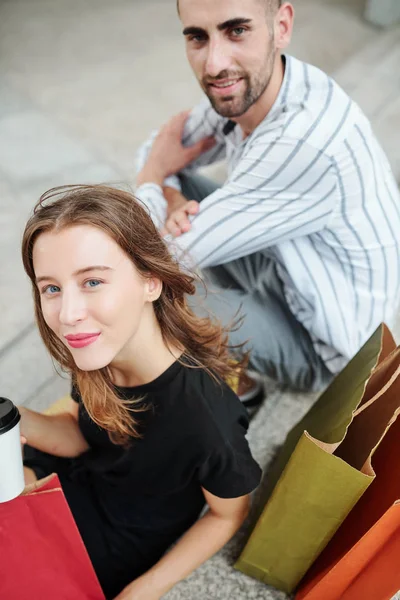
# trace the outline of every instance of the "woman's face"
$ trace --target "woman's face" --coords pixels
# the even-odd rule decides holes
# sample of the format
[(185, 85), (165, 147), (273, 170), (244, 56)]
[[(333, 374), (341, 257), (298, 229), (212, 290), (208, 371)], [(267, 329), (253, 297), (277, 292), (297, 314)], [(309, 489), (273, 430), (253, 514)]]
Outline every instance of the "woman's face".
[(89, 225), (76, 225), (57, 231), (42, 233), (36, 240), (33, 250), (33, 262), (37, 285), (40, 293), (42, 313), (47, 324), (69, 349), (78, 368), (85, 371), (100, 369), (124, 358), (146, 332), (154, 318), (152, 302), (158, 298), (161, 292), (160, 280), (142, 277), (130, 259), (113, 239), (100, 229)]

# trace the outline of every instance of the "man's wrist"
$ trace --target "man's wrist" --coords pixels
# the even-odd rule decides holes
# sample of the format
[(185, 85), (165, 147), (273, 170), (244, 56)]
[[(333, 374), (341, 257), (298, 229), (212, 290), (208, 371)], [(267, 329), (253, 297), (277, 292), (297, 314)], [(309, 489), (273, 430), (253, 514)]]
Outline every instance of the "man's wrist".
[(141, 171), (137, 174), (136, 182), (138, 187), (146, 183), (153, 183), (158, 185), (162, 187), (165, 177), (159, 170), (155, 168), (150, 165), (145, 165)]
[(164, 198), (166, 199), (168, 207), (168, 213), (170, 213), (185, 206), (187, 202), (187, 200), (182, 193), (174, 188), (168, 186), (162, 187)]

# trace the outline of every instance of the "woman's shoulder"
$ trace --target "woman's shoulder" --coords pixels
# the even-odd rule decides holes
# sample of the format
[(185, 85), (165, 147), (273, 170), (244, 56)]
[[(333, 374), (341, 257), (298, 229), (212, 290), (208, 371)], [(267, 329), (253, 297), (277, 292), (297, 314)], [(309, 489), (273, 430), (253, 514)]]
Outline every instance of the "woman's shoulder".
[(215, 436), (222, 442), (230, 437), (232, 430), (240, 431), (245, 435), (249, 424), (247, 411), (235, 393), (225, 382), (202, 369), (185, 368), (186, 392), (181, 402), (188, 414), (188, 420), (195, 422), (199, 428), (205, 428), (206, 432)]
[[(173, 428), (181, 436), (189, 436), (193, 439), (197, 438), (207, 444), (224, 444), (234, 435), (245, 435), (249, 425), (247, 412), (237, 396), (226, 382), (204, 369), (187, 364), (174, 365), (174, 376), (141, 389), (139, 396), (147, 410), (140, 414), (147, 426), (152, 422), (154, 427), (163, 427)], [(77, 383), (72, 380), (71, 391), (71, 396), (73, 400), (81, 405), (81, 412), (86, 413)], [(137, 396), (137, 388), (132, 396), (133, 389), (125, 389), (122, 397), (127, 400)], [(121, 388), (116, 391), (121, 392)]]
[(234, 498), (250, 493), (258, 486), (261, 475), (261, 469), (253, 457), (246, 436), (249, 423), (247, 412), (237, 396), (225, 382), (216, 380), (205, 372), (200, 371), (195, 377), (194, 393), (192, 397), (192, 405), (197, 403), (197, 408), (191, 413), (197, 415), (197, 438), (202, 458), (199, 464), (198, 477), (202, 487), (220, 498)]

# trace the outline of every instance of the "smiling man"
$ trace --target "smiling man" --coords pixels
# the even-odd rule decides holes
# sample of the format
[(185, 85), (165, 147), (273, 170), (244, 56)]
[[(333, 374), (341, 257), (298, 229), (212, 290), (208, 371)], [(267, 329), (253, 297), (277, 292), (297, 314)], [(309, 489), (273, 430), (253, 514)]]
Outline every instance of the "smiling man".
[[(251, 367), (299, 390), (319, 390), (347, 363), (382, 320), (391, 325), (398, 302), (400, 286), (400, 202), (398, 190), (386, 158), (363, 112), (330, 77), (316, 68), (285, 54), (293, 28), (294, 11), (291, 3), (268, 0), (179, 0), (178, 8), (186, 44), (187, 58), (207, 98), (190, 112), (177, 115), (143, 145), (138, 154), (137, 194), (147, 205), (160, 229), (173, 235), (182, 259), (201, 269), (218, 293), (209, 293), (205, 301), (210, 310), (227, 324), (240, 308), (244, 317), (242, 327), (231, 334), (232, 344), (249, 341)], [(229, 174), (222, 188), (197, 174), (195, 169), (226, 158)]]
[[(207, 29), (194, 25), (185, 27), (183, 33), (187, 40), (188, 56), (195, 73), (214, 110), (221, 116), (230, 118), (243, 116), (268, 90), (273, 75), (277, 54), (274, 44), (273, 32), (266, 44), (266, 29), (271, 22), (268, 15), (274, 5), (274, 0), (261, 0), (260, 4), (266, 4), (259, 7), (258, 13), (266, 11), (267, 19), (261, 14), (242, 17), (238, 16), (214, 24), (220, 39), (211, 42)], [(236, 43), (235, 53), (232, 52), (232, 45), (230, 42), (228, 53), (223, 51), (223, 38)], [(282, 80), (283, 74), (282, 64), (278, 60), (277, 80)], [(219, 53), (214, 52), (213, 44), (219, 49)], [(232, 58), (236, 59), (232, 69)], [(241, 45), (236, 44), (240, 41)]]

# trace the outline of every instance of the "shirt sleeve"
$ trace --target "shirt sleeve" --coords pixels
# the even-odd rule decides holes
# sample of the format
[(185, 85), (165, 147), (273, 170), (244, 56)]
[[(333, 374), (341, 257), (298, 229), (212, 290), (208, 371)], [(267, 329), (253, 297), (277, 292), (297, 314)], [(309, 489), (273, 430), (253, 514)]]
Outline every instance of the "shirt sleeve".
[[(182, 141), (185, 146), (191, 146), (205, 137), (213, 135), (217, 142), (213, 148), (201, 155), (184, 170), (190, 171), (216, 162), (226, 157), (226, 150), (225, 137), (222, 130), (227, 121), (214, 111), (208, 99), (204, 100), (193, 108), (186, 122)], [(159, 228), (165, 223), (167, 205), (160, 186), (150, 183), (145, 183), (136, 190), (137, 196), (148, 208), (155, 224)], [(138, 149), (135, 162), (136, 172), (140, 172), (146, 162), (158, 131), (152, 132), (148, 140)], [(164, 186), (169, 186), (181, 191), (178, 175), (171, 175), (165, 179)]]
[(195, 107), (194, 107), (189, 116), (185, 126), (182, 142), (184, 146), (191, 146), (198, 142), (205, 137), (213, 136), (216, 140), (216, 145), (208, 151), (202, 154), (187, 167), (185, 171), (193, 170), (203, 166), (209, 165), (226, 158), (226, 144), (223, 129), (228, 120), (220, 116), (212, 107), (208, 99), (206, 98)]
[(330, 220), (336, 205), (337, 176), (329, 157), (303, 141), (281, 137), (269, 140), (260, 134), (248, 147), (239, 163), (223, 186), (202, 201), (197, 215), (191, 218), (192, 226), (191, 230), (175, 239), (174, 243), (180, 262), (193, 267), (205, 267), (219, 265), (300, 236), (308, 235), (324, 228)]
[[(201, 155), (189, 165), (189, 169), (193, 169), (210, 164), (223, 159), (226, 155), (226, 150), (225, 137), (223, 133), (223, 129), (227, 120), (216, 113), (207, 98), (193, 108), (190, 113), (185, 125), (182, 141), (184, 146), (190, 146), (198, 142), (205, 137), (214, 136), (216, 139), (216, 145), (211, 149)], [(145, 165), (155, 139), (158, 134), (159, 130), (154, 130), (144, 144), (140, 146), (137, 152), (135, 161), (136, 171), (139, 172)], [(164, 185), (170, 185), (180, 189), (177, 177), (171, 176), (165, 180)]]
[(200, 468), (199, 473), (200, 485), (208, 491), (220, 498), (234, 498), (246, 495), (258, 487), (261, 477), (261, 470), (258, 464), (253, 458), (245, 435), (247, 427), (239, 421), (232, 426), (228, 437), (221, 438), (221, 443), (210, 452)]

